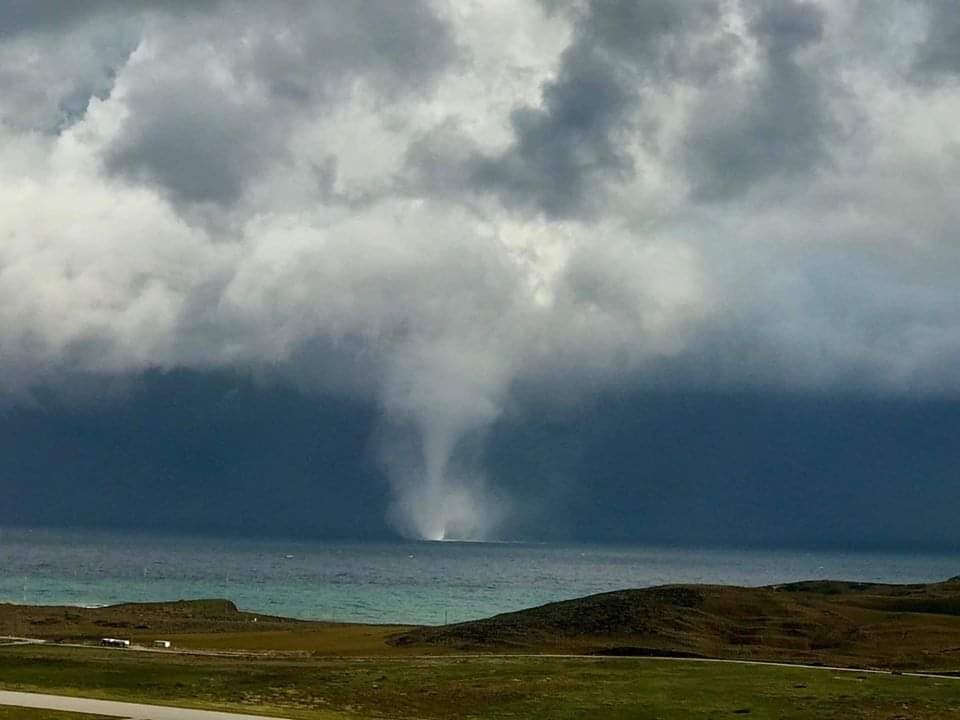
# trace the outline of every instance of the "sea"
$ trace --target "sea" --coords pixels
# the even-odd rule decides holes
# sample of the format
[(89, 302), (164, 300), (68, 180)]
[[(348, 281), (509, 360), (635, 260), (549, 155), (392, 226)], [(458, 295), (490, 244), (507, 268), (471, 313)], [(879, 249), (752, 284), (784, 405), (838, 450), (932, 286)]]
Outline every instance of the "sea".
[(0, 529), (0, 602), (97, 607), (113, 603), (225, 597), (247, 611), (308, 619), (373, 623), (441, 624), (464, 621), (604, 591), (676, 583), (710, 583), (755, 586), (810, 579), (838, 579), (897, 583), (941, 581), (960, 574), (960, 554), (660, 547), (615, 545), (446, 542), (356, 542), (204, 537), (191, 535), (15, 528)]

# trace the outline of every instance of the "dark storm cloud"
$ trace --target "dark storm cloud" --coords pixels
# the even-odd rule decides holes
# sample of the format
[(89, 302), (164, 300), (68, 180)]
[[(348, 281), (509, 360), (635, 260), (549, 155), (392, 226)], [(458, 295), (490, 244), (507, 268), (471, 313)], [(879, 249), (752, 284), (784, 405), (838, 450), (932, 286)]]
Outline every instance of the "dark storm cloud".
[[(957, 549), (956, 428), (960, 422), (960, 405), (951, 401), (784, 395), (773, 393), (616, 393), (602, 393), (576, 408), (537, 407), (535, 412), (511, 413), (492, 426), (483, 453), (494, 484), (531, 510), (505, 529), (506, 536), (521, 539), (814, 546)], [(390, 538), (383, 480), (369, 454), (369, 429), (378, 412), (369, 404), (306, 396), (283, 388), (254, 383), (241, 374), (149, 373), (126, 394), (107, 404), (64, 403), (62, 399), (41, 398), (35, 406), (0, 413), (0, 481), (8, 494), (0, 509), (0, 523), (54, 526), (107, 526), (310, 537)]]
[(0, 38), (24, 32), (36, 32), (59, 31), (100, 13), (117, 9), (122, 3), (109, 0), (73, 0), (66, 2), (55, 0), (1, 0), (0, 5)]
[[(255, 3), (229, 3), (222, 15), (194, 19), (206, 31), (205, 38), (196, 30), (181, 34), (179, 25), (159, 25), (158, 51), (168, 54), (164, 72), (147, 76), (129, 92), (129, 113), (113, 143), (105, 150), (105, 168), (112, 174), (161, 185), (177, 203), (216, 203), (225, 206), (240, 198), (249, 180), (256, 177), (268, 161), (282, 160), (284, 137), (294, 125), (326, 111), (326, 107), (354, 89), (353, 83), (365, 82), (387, 98), (429, 87), (430, 80), (455, 57), (456, 50), (448, 28), (423, 2), (399, 3), (371, 0), (353, 3), (318, 3), (288, 2), (266, 8)], [(206, 45), (212, 35), (215, 45)]]
[(942, 78), (960, 74), (960, 8), (951, 0), (927, 0), (928, 18), (927, 34), (917, 51), (913, 66), (914, 76), (918, 79)]
[[(718, 2), (703, 0), (679, 3), (666, 0), (618, 0), (614, 2), (591, 2), (575, 19), (573, 41), (562, 56), (556, 77), (542, 87), (542, 105), (517, 107), (510, 116), (515, 142), (501, 154), (493, 156), (476, 153), (470, 157), (452, 155), (443, 135), (428, 138), (412, 148), (411, 161), (429, 186), (440, 190), (451, 185), (493, 193), (507, 207), (539, 210), (549, 217), (567, 217), (592, 214), (603, 205), (603, 187), (607, 181), (628, 179), (634, 173), (634, 162), (625, 140), (634, 130), (630, 117), (651, 85), (681, 81), (692, 74), (707, 73), (723, 59), (726, 43), (704, 43), (700, 33), (716, 30), (720, 15)], [(445, 164), (459, 165), (459, 181)]]
[(542, 87), (542, 105), (517, 107), (510, 116), (515, 142), (496, 156), (469, 150), (469, 144), (455, 137), (455, 129), (447, 126), (411, 146), (410, 161), (422, 183), (435, 192), (490, 192), (507, 207), (537, 210), (552, 218), (591, 216), (606, 206), (605, 186), (635, 177), (635, 142), (657, 144), (644, 134), (656, 134), (657, 121), (645, 115), (643, 103), (656, 93), (686, 85), (702, 91), (703, 101), (690, 119), (682, 154), (693, 196), (697, 200), (728, 200), (771, 178), (798, 175), (815, 168), (827, 155), (832, 127), (822, 67), (805, 65), (798, 55), (822, 40), (825, 12), (813, 2), (794, 0), (749, 5), (747, 31), (758, 46), (758, 75), (746, 80), (730, 77), (738, 42), (724, 25), (719, 2), (670, 3), (653, 0), (647, 2), (593, 2), (576, 18), (573, 41), (563, 54), (556, 77)]
[(559, 79), (543, 90), (544, 109), (521, 108), (514, 111), (511, 120), (517, 143), (504, 154), (494, 158), (477, 157), (472, 164), (470, 181), (479, 188), (495, 192), (506, 205), (516, 207), (535, 207), (552, 217), (581, 214), (599, 195), (597, 184), (609, 178), (624, 178), (633, 172), (631, 157), (621, 149), (613, 135), (621, 126), (626, 108), (631, 105), (633, 90), (626, 88), (616, 77), (617, 73), (610, 63), (593, 50), (578, 50), (565, 58)]
[[(0, 506), (0, 523), (63, 525), (130, 523), (138, 527), (323, 536), (381, 537), (389, 533), (383, 522), (387, 503), (383, 480), (366, 461), (373, 408), (341, 400), (321, 400), (276, 387), (259, 386), (237, 376), (172, 373), (168, 375), (149, 374), (133, 388), (109, 402), (63, 402), (63, 398), (41, 397), (34, 406), (0, 414), (0, 448), (11, 461), (0, 470), (0, 484), (17, 499)], [(321, 466), (324, 482), (316, 481)]]
[[(430, 87), (430, 80), (454, 59), (457, 51), (450, 27), (433, 12), (425, 0), (401, 3), (384, 0), (362, 0), (348, 3), (290, 2), (273, 7), (261, 14), (254, 10), (251, 16), (271, 30), (255, 36), (253, 50), (239, 63), (243, 69), (267, 85), (276, 96), (305, 101), (341, 89), (345, 82), (360, 77), (388, 96)], [(253, 2), (252, 8), (263, 7)]]
[(203, 3), (190, 0), (0, 0), (0, 38), (25, 33), (60, 33), (71, 29), (81, 23), (109, 16), (111, 21), (138, 16), (146, 12), (158, 13), (205, 12), (215, 9), (229, 0), (207, 0)]
[(132, 14), (119, 12), (120, 3), (80, 2), (0, 2), (0, 124), (13, 128), (55, 134), (82, 118), (92, 98), (106, 99), (112, 91), (117, 74), (138, 44), (140, 24), (132, 20)]
[(257, 113), (214, 86), (189, 81), (164, 84), (139, 92), (133, 100), (133, 112), (125, 123), (121, 134), (105, 152), (105, 166), (109, 173), (126, 176), (142, 183), (155, 183), (166, 189), (174, 200), (181, 203), (211, 202), (226, 204), (241, 196), (246, 181), (261, 169), (270, 151), (272, 128), (261, 123)]
[[(518, 386), (572, 407), (600, 392), (648, 390), (954, 397), (960, 385), (955, 186), (960, 178), (950, 4), (893, 3), (868, 23), (860, 0), (570, 1), (260, 2), (225, 0), (207, 3), (0, 4), (0, 381), (6, 404), (87, 378), (135, 378), (154, 369), (268, 374), (307, 406), (328, 394), (378, 406), (358, 422), (403, 445), (376, 449), (387, 464), (397, 525), (420, 537), (487, 536), (510, 515), (503, 494), (484, 483), (511, 472), (484, 455), (482, 440), (513, 410)], [(324, 482), (322, 461), (294, 469), (300, 483), (313, 471), (312, 502), (348, 476)], [(233, 465), (222, 475), (249, 487), (258, 479)], [(595, 475), (587, 462), (576, 471), (585, 498)], [(538, 405), (517, 409), (517, 425), (535, 421)], [(185, 485), (206, 474), (172, 464)], [(160, 470), (145, 481), (161, 496), (166, 476)]]
[(825, 16), (817, 5), (803, 0), (788, 0), (763, 4), (749, 27), (759, 46), (761, 64), (758, 77), (745, 87), (739, 83), (710, 91), (692, 121), (685, 151), (685, 159), (694, 199), (704, 201), (728, 200), (743, 194), (756, 185), (772, 178), (808, 172), (822, 162), (827, 151), (831, 123), (819, 67), (805, 67), (798, 57), (799, 52), (821, 41)]

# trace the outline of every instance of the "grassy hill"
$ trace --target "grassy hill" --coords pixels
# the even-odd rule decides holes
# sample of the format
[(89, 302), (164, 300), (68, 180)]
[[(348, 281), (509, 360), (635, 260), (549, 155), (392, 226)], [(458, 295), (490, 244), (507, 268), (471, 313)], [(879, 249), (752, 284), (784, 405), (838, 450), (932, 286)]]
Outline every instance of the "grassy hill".
[(171, 640), (175, 649), (239, 652), (312, 654), (317, 656), (408, 655), (418, 652), (389, 645), (385, 642), (388, 637), (407, 630), (408, 626), (343, 624), (300, 620), (241, 611), (231, 601), (217, 599), (148, 603), (130, 603), (98, 608), (83, 608), (67, 606), (27, 606), (0, 603), (0, 637), (7, 636), (34, 638), (57, 642), (96, 644), (103, 637), (116, 637), (147, 644), (156, 639)]
[(104, 635), (144, 642), (159, 638), (174, 640), (175, 648), (308, 654), (312, 656), (394, 656), (519, 653), (653, 656), (763, 660), (886, 669), (960, 671), (960, 577), (942, 583), (907, 585), (815, 581), (756, 588), (695, 585), (678, 585), (612, 592), (561, 602), (481, 620), (438, 627), (336, 624), (295, 620), (240, 611), (228, 600), (204, 600), (120, 605), (97, 609), (0, 605), (0, 634), (70, 642), (95, 642)]
[(418, 628), (390, 638), (390, 642), (403, 647), (440, 648), (462, 652), (529, 652), (731, 658), (908, 669), (931, 668), (960, 670), (960, 578), (927, 585), (891, 585), (822, 581), (753, 588), (682, 585), (606, 593), (497, 616), (483, 620), (439, 627)]
[(86, 608), (66, 606), (32, 606), (0, 604), (0, 636), (21, 636), (61, 641), (90, 640), (105, 636), (134, 637), (149, 635), (203, 632), (257, 632), (306, 624), (297, 620), (240, 611), (230, 600), (185, 600), (170, 602), (120, 604), (101, 608)]

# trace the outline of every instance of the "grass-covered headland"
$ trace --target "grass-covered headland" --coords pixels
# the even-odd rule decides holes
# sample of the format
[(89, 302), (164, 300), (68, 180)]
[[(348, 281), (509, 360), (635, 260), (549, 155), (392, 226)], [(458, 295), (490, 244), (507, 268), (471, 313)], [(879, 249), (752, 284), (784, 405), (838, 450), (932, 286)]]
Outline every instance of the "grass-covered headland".
[[(676, 586), (603, 594), (469, 623), (432, 628), (314, 623), (242, 613), (225, 600), (127, 605), (93, 610), (0, 606), (0, 635), (49, 639), (45, 644), (0, 646), (0, 688), (199, 707), (229, 708), (296, 718), (714, 718), (740, 716), (763, 718), (960, 718), (960, 678), (914, 677), (900, 671), (960, 671), (960, 580), (928, 585), (899, 586), (817, 582), (762, 588)], [(75, 647), (105, 636), (129, 637), (137, 643), (164, 637), (186, 654)], [(705, 662), (699, 658), (749, 659), (878, 669), (882, 672)]]

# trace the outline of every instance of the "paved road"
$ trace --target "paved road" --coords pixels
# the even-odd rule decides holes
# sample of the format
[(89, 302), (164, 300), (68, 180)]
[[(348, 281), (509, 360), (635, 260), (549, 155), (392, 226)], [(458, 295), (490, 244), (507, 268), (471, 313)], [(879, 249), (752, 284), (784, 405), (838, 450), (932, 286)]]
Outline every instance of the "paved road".
[(36, 644), (44, 644), (45, 640), (13, 636), (0, 636), (0, 644), (5, 645), (13, 645)]
[[(940, 679), (960, 681), (960, 674), (956, 671), (933, 672), (913, 671), (894, 671), (882, 669), (869, 669), (852, 667), (756, 660), (733, 659), (698, 657), (636, 656), (627, 655), (579, 654), (481, 654), (471, 654), (420, 656), (409, 656), (409, 659), (472, 659), (495, 658), (542, 658), (567, 659), (588, 661), (604, 660), (651, 661), (658, 662), (667, 661), (685, 663), (693, 662), (700, 663), (729, 664), (827, 671), (863, 674), (892, 675), (901, 675), (906, 677)], [(363, 659), (377, 659), (375, 655)]]
[(143, 704), (89, 699), (43, 694), (6, 691), (0, 691), (0, 705), (34, 708), (94, 714), (122, 718), (129, 720), (278, 720), (274, 717), (156, 706)]
[(221, 650), (217, 651), (211, 650), (171, 648), (160, 648), (135, 644), (128, 647), (105, 646), (89, 642), (83, 643), (57, 642), (44, 639), (9, 636), (0, 636), (0, 646), (23, 645), (46, 645), (50, 647), (110, 650), (125, 652), (144, 652), (160, 654), (223, 657), (271, 657), (274, 653), (240, 650)]
[[(872, 674), (892, 674), (889, 670), (770, 661), (697, 657), (643, 656), (588, 654), (531, 653), (475, 653), (470, 654), (418, 655), (404, 656), (406, 660), (521, 658), (544, 658), (582, 660), (672, 661), (752, 665)], [(127, 648), (107, 647), (85, 643), (60, 643), (42, 639), (10, 636), (0, 636), (0, 645), (44, 644), (50, 647), (111, 650), (122, 652), (148, 652), (172, 655), (191, 655), (225, 657), (278, 657), (272, 653), (240, 650), (232, 651), (217, 651), (173, 648), (167, 649), (136, 645)], [(946, 672), (905, 671), (897, 674), (908, 676), (956, 680), (960, 681), (960, 670)], [(326, 660), (340, 659), (345, 661), (390, 660), (395, 661), (402, 658), (375, 655), (358, 655), (354, 656), (327, 656)]]

